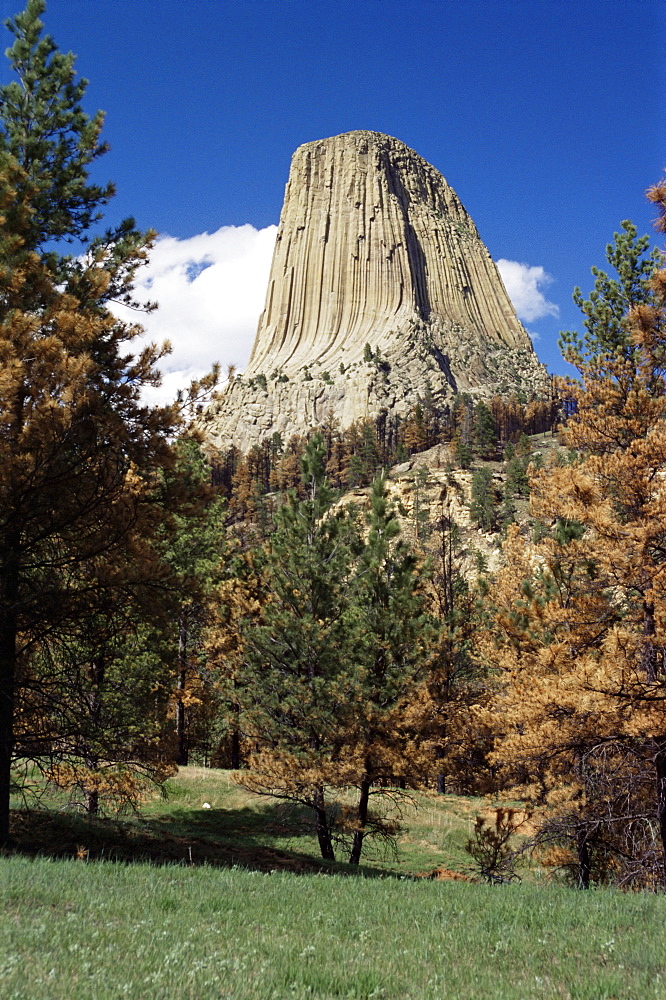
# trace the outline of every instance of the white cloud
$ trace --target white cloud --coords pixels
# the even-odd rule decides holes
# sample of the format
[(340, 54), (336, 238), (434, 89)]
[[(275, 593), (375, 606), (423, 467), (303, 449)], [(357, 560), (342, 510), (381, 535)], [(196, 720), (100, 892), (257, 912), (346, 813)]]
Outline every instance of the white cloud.
[(509, 296), (521, 321), (530, 322), (548, 316), (558, 317), (560, 308), (554, 303), (547, 300), (541, 289), (552, 283), (554, 279), (540, 266), (532, 266), (514, 261), (503, 259), (499, 259), (496, 263)]
[(131, 349), (135, 351), (142, 342), (171, 342), (172, 353), (163, 359), (159, 366), (163, 374), (163, 385), (157, 389), (147, 388), (143, 396), (148, 403), (167, 402), (174, 398), (178, 389), (209, 371), (213, 362), (219, 361), (225, 371), (227, 365), (234, 364), (242, 370), (248, 359), (265, 296), (277, 227), (273, 225), (258, 231), (249, 224), (238, 227), (230, 226), (184, 239), (163, 236), (158, 238), (147, 265), (137, 272), (136, 296), (139, 301), (158, 301), (159, 307), (154, 313), (138, 316), (120, 305), (113, 308), (118, 316), (131, 322), (139, 321), (146, 331), (144, 336), (132, 342)]

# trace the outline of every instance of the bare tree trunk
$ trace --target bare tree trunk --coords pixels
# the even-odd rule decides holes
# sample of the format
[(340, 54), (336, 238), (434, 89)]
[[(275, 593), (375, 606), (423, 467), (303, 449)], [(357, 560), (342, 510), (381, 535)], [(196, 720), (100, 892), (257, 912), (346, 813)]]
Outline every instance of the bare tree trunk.
[(355, 830), (352, 847), (349, 859), (349, 863), (353, 865), (358, 865), (360, 860), (361, 852), (367, 824), (368, 814), (369, 797), (371, 785), (371, 781), (367, 771), (361, 782), (359, 802), (357, 812), (357, 829)]
[[(662, 852), (662, 882), (666, 888), (666, 740), (656, 739), (657, 751), (655, 755), (656, 813)], [(642, 665), (647, 683), (656, 683), (658, 671), (657, 647), (654, 638), (656, 634), (654, 603), (643, 601), (644, 642), (642, 654)]]
[[(101, 725), (102, 693), (102, 687), (105, 676), (105, 661), (102, 653), (93, 659), (90, 668), (91, 689), (88, 698), (89, 715), (93, 733)], [(85, 789), (85, 811), (92, 815), (97, 815), (99, 810), (99, 791), (95, 789)], [(99, 767), (99, 758), (91, 752), (85, 759), (86, 767), (92, 772)]]
[(0, 847), (9, 844), (10, 795), (11, 787), (11, 768), (14, 744), (14, 719), (18, 622), (17, 610), (19, 587), (19, 555), (20, 549), (18, 532), (10, 532), (0, 565), (0, 770)]
[(239, 731), (236, 727), (232, 732), (231, 739), (231, 770), (239, 770), (242, 763), (241, 756), (240, 735)]
[(590, 855), (587, 831), (583, 828), (577, 831), (576, 840), (576, 846), (578, 865), (578, 887), (582, 889), (589, 889), (590, 884), (591, 866), (591, 859)]
[[(437, 790), (438, 794), (446, 794), (446, 772), (439, 772), (437, 775)], [(440, 744), (435, 751), (435, 758), (440, 761), (444, 756), (444, 749)]]
[[(241, 744), (239, 723), (240, 711), (240, 703), (233, 703), (231, 708), (236, 721), (231, 736), (231, 769), (236, 770), (240, 769), (242, 763), (241, 756)], [(236, 687), (236, 681), (234, 681), (234, 687)]]
[(657, 819), (662, 851), (662, 883), (666, 889), (666, 738), (658, 741), (658, 749), (655, 757), (657, 812)]
[(188, 624), (186, 612), (182, 612), (179, 618), (178, 673), (176, 708), (176, 734), (177, 742), (176, 763), (180, 766), (188, 766), (188, 753), (186, 727), (186, 716), (184, 700), (184, 696), (187, 677), (187, 665)]
[(313, 804), (313, 810), (315, 818), (316, 829), (321, 855), (323, 859), (335, 861), (335, 857), (325, 804), (323, 787), (316, 788)]
[(99, 811), (99, 791), (96, 789), (92, 790), (88, 788), (85, 792), (85, 811), (90, 815), (97, 815)]

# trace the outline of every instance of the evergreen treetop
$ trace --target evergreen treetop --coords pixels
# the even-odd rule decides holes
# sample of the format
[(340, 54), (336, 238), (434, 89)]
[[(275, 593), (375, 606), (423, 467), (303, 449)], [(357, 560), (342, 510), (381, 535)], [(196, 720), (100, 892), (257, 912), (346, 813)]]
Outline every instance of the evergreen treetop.
[(635, 225), (628, 220), (621, 222), (622, 231), (614, 234), (613, 242), (606, 246), (606, 257), (617, 277), (610, 276), (599, 267), (591, 268), (596, 283), (588, 299), (584, 299), (579, 287), (574, 288), (573, 299), (584, 315), (585, 332), (582, 337), (577, 331), (563, 331), (560, 336), (559, 346), (565, 359), (576, 366), (596, 361), (605, 355), (616, 355), (630, 359), (635, 351), (627, 318), (630, 310), (639, 304), (652, 302), (651, 280), (660, 260), (659, 250), (654, 249), (649, 253), (650, 239), (647, 235), (639, 237)]
[[(17, 200), (31, 206), (21, 235), (24, 252), (38, 252), (58, 281), (74, 293), (82, 304), (98, 307), (113, 299), (133, 305), (132, 280), (137, 267), (144, 261), (154, 234), (138, 232), (133, 218), (125, 219), (115, 228), (93, 236), (90, 229), (102, 218), (101, 210), (116, 193), (112, 182), (102, 186), (90, 182), (88, 169), (109, 147), (100, 138), (105, 116), (99, 110), (91, 119), (82, 107), (88, 80), (76, 79), (74, 54), (60, 52), (50, 35), (42, 35), (45, 0), (28, 0), (25, 10), (4, 22), (15, 40), (6, 53), (16, 78), (0, 89), (0, 160), (20, 167), (15, 179)], [(58, 247), (64, 244), (86, 246), (87, 254), (64, 255)], [(104, 289), (91, 279), (91, 267), (104, 270)]]

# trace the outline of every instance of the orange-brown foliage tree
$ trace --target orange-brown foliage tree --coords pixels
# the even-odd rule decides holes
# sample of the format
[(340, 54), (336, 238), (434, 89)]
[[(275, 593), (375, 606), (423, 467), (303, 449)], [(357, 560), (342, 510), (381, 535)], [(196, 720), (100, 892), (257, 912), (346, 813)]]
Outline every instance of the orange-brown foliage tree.
[[(8, 54), (16, 79), (2, 88), (0, 104), (0, 846), (8, 837), (10, 765), (14, 755), (30, 756), (34, 729), (29, 723), (39, 714), (52, 751), (58, 747), (58, 695), (65, 710), (68, 686), (88, 672), (101, 676), (93, 662), (84, 663), (84, 646), (91, 653), (94, 625), (116, 623), (114, 609), (148, 607), (147, 593), (165, 593), (164, 580), (153, 540), (171, 505), (161, 473), (172, 465), (171, 437), (178, 423), (176, 408), (149, 408), (141, 400), (142, 387), (160, 381), (155, 366), (161, 352), (151, 346), (131, 356), (127, 346), (141, 328), (118, 321), (111, 308), (113, 301), (133, 305), (133, 277), (150, 249), (151, 235), (138, 232), (132, 219), (96, 236), (92, 230), (114, 189), (89, 183), (88, 168), (107, 148), (99, 141), (104, 116), (87, 117), (81, 104), (87, 83), (75, 80), (74, 56), (60, 53), (50, 38), (42, 35), (43, 0), (28, 0), (27, 9), (8, 23), (16, 39)], [(89, 677), (93, 702), (101, 685)], [(58, 671), (43, 676), (52, 663)]]
[[(573, 402), (573, 413), (564, 432), (564, 441), (579, 457), (557, 464), (531, 474), (532, 512), (549, 531), (538, 543), (527, 542), (515, 526), (510, 529), (505, 550), (506, 564), (497, 581), (495, 628), (486, 653), (501, 675), (493, 711), (484, 717), (499, 730), (495, 759), (526, 794), (550, 807), (540, 838), (567, 848), (559, 860), (569, 859), (579, 885), (586, 887), (595, 877), (642, 885), (666, 885), (666, 461), (666, 271), (640, 261), (642, 251), (634, 253), (634, 267), (626, 268), (629, 253), (621, 254), (617, 283), (598, 270), (595, 291), (585, 306), (587, 334), (584, 343), (565, 337), (565, 356), (579, 369), (580, 381), (566, 380), (561, 389)], [(665, 184), (650, 192), (661, 208), (663, 228)], [(636, 250), (636, 235), (624, 224), (630, 250)]]

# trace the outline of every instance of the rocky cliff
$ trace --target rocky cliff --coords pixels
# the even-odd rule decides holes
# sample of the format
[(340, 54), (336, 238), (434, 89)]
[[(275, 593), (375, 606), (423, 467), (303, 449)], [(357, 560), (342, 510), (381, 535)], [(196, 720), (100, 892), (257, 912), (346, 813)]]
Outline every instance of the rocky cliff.
[(456, 194), (437, 170), (397, 139), (374, 132), (358, 131), (302, 145), (293, 156), (264, 308), (247, 370), (230, 384), (203, 417), (208, 441), (221, 448), (234, 444), (244, 451), (277, 430), (285, 439), (334, 417), (343, 428), (360, 417), (407, 413), (419, 399), (428, 397), (443, 401), (462, 391), (481, 396), (517, 391), (544, 392), (548, 379), (510, 302), (494, 262)]

